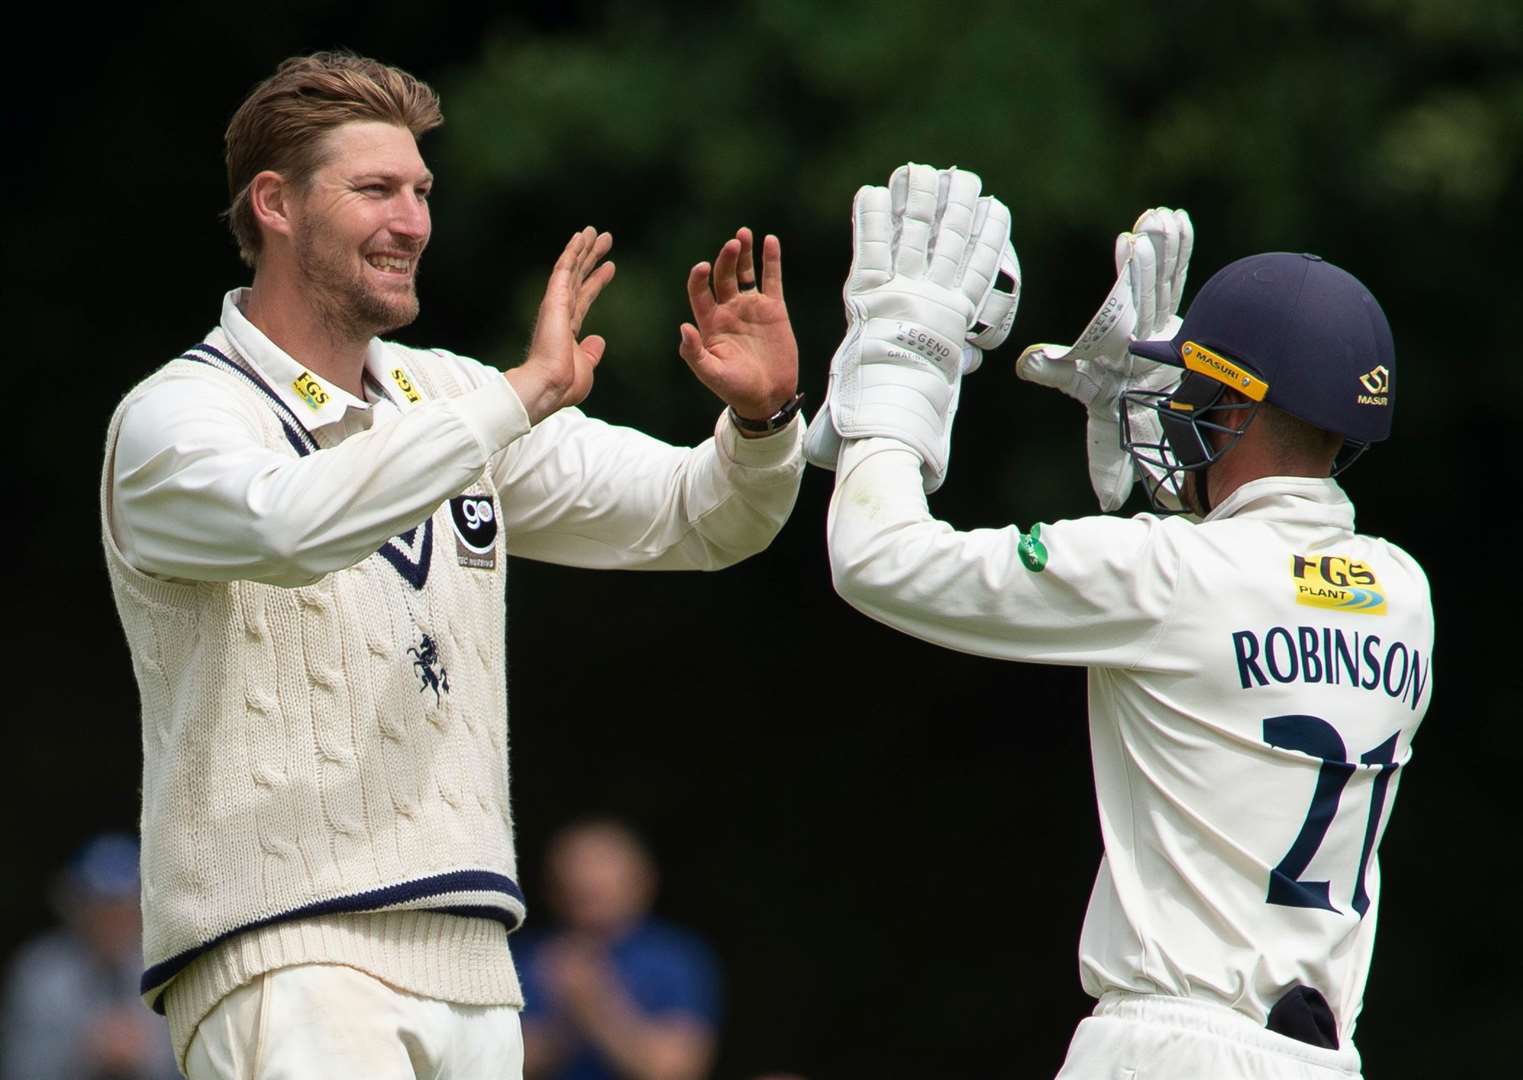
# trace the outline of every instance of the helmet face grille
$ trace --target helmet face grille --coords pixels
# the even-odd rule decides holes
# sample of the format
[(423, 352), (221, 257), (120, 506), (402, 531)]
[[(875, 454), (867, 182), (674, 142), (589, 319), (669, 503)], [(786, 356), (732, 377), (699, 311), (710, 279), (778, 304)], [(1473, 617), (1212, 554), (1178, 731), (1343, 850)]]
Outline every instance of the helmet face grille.
[(1366, 442), (1360, 442), (1350, 439), (1345, 439), (1334, 460), (1330, 476), (1337, 477), (1363, 455), (1365, 451), (1369, 449), (1370, 444)]
[(1221, 403), (1226, 386), (1212, 378), (1191, 371), (1173, 391), (1124, 390), (1118, 404), (1122, 448), (1133, 458), (1151, 506), (1159, 513), (1173, 513), (1192, 508), (1183, 506), (1184, 474), (1204, 471), (1234, 447), (1257, 414), (1259, 402)]

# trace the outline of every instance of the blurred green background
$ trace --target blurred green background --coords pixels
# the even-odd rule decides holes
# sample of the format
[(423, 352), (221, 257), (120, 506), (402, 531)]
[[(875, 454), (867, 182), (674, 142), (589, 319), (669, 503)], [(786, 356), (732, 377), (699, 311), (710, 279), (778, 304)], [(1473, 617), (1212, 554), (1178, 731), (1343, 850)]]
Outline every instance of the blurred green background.
[[(743, 224), (779, 234), (811, 414), (840, 331), (852, 193), (909, 160), (974, 169), (1011, 208), (1026, 285), (1011, 341), (966, 385), (949, 478), (932, 509), (963, 528), (1089, 514), (1081, 409), (1013, 378), (1021, 344), (1076, 336), (1111, 284), (1110, 239), (1148, 205), (1187, 207), (1198, 229), (1191, 289), (1228, 260), (1260, 250), (1313, 250), (1357, 274), (1387, 308), (1399, 350), (1396, 435), (1347, 475), (1362, 526), (1409, 548), (1431, 572), (1439, 626), (1434, 700), (1382, 850), (1386, 902), (1359, 1041), (1369, 1077), (1502, 1076), (1523, 1010), (1509, 955), (1507, 873), (1518, 843), (1513, 524), (1507, 477), (1523, 376), (1501, 329), (1519, 310), (1523, 135), (1523, 5), (1511, 0), (1256, 0), (1220, 3), (741, 3), (297, 4), (123, 7), (89, 15), (57, 10), (12, 40), (4, 318), (12, 338), (10, 409), (24, 445), (22, 560), (13, 566), (10, 867), (0, 899), (0, 958), (47, 921), (47, 878), (86, 834), (135, 822), (139, 764), (135, 691), (99, 555), (97, 493), (104, 423), (122, 392), (214, 325), (223, 291), (247, 279), (217, 215), (227, 202), (220, 137), (240, 98), (285, 56), (343, 45), (408, 68), (441, 91), (447, 123), (421, 146), (438, 179), (419, 321), (397, 336), (509, 365), (521, 354), (548, 267), (570, 231), (589, 222), (614, 232), (618, 277), (588, 322), (610, 341), (587, 411), (685, 444), (706, 437), (719, 407), (675, 355), (687, 270)], [(811, 471), (793, 518), (768, 552), (720, 576), (597, 574), (515, 563), (509, 591), (514, 796), (530, 900), (549, 829), (590, 808), (627, 815), (649, 834), (667, 874), (661, 911), (705, 933), (728, 969), (727, 1015), (717, 1076), (741, 1078), (778, 1068), (823, 1077), (1051, 1076), (1087, 1003), (1077, 982), (1077, 934), (1099, 851), (1078, 671), (1000, 664), (924, 647), (854, 615), (830, 591), (822, 534), (831, 478)]]

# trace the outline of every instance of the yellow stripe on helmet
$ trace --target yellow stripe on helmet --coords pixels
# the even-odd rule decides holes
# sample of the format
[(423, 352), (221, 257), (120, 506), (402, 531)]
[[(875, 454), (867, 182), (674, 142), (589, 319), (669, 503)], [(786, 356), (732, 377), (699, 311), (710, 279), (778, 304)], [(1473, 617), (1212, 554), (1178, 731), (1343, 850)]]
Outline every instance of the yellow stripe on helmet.
[(1203, 374), (1228, 386), (1254, 401), (1262, 401), (1267, 393), (1268, 384), (1221, 355), (1193, 341), (1186, 341), (1181, 345), (1180, 352), (1186, 369)]

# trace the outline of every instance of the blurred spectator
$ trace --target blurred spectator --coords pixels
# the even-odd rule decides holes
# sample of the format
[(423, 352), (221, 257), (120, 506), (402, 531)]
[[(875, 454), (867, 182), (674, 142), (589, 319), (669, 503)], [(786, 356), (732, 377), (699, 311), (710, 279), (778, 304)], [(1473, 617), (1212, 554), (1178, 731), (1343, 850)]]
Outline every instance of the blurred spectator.
[(142, 964), (137, 841), (128, 835), (103, 834), (87, 842), (60, 876), (53, 897), (64, 926), (21, 947), (7, 974), (0, 1024), (0, 1077), (4, 1080), (171, 1080), (178, 1077), (165, 1021), (143, 1005), (137, 993)]
[(692, 934), (648, 916), (657, 886), (657, 871), (647, 849), (627, 826), (612, 820), (587, 820), (564, 828), (552, 839), (545, 864), (550, 901), (560, 927), (545, 934), (528, 933), (511, 939), (527, 1000), (523, 1016), (526, 1080), (689, 1080), (706, 1075), (712, 1063), (718, 1023), (718, 972), (710, 950)]

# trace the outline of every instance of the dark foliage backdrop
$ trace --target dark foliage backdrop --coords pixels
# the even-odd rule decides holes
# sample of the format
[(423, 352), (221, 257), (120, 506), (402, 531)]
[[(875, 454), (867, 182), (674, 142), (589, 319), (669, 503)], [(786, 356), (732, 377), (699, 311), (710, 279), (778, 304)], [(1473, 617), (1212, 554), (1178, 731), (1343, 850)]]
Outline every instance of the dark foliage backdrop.
[[(1386, 901), (1360, 1042), (1371, 1077), (1494, 1076), (1523, 1012), (1506, 960), (1504, 871), (1517, 852), (1518, 806), (1505, 776), (1516, 759), (1507, 460), (1521, 380), (1501, 324), (1517, 304), (1523, 133), (1523, 9), (1508, 0), (1256, 0), (1237, 4), (967, 3), (528, 4), (511, 15), (460, 3), (354, 5), (312, 1), (298, 5), (151, 5), (49, 20), (12, 41), (4, 314), (12, 349), (7, 397), (25, 464), (15, 497), (24, 525), (12, 571), (9, 867), (0, 896), (0, 958), (47, 921), (46, 880), (84, 835), (135, 822), (139, 764), (135, 691), (99, 555), (96, 492), (105, 418), (128, 386), (212, 326), (223, 292), (246, 277), (216, 216), (225, 201), (220, 135), (239, 98), (284, 56), (342, 44), (407, 67), (442, 91), (448, 124), (422, 146), (439, 179), (420, 321), (398, 336), (510, 365), (519, 354), (550, 260), (573, 228), (592, 222), (615, 233), (619, 276), (591, 320), (611, 344), (587, 410), (683, 443), (704, 437), (718, 408), (675, 356), (686, 269), (743, 224), (780, 234), (806, 389), (817, 403), (838, 333), (852, 191), (909, 159), (974, 168), (1011, 207), (1027, 284), (1012, 341), (967, 385), (949, 480), (932, 507), (962, 527), (1088, 514), (1080, 410), (1014, 379), (1010, 366), (1024, 341), (1071, 339), (1109, 286), (1110, 238), (1147, 205), (1187, 206), (1199, 232), (1193, 285), (1235, 256), (1268, 249), (1314, 250), (1362, 276), (1392, 317), (1401, 365), (1397, 436), (1349, 474), (1362, 526), (1401, 542), (1430, 569), (1439, 623), (1434, 702), (1383, 850)], [(718, 576), (603, 574), (515, 564), (509, 595), (514, 799), (531, 899), (547, 831), (589, 808), (626, 814), (651, 836), (666, 874), (664, 911), (709, 935), (729, 970), (728, 1012), (718, 1076), (738, 1078), (785, 1067), (812, 1077), (1051, 1075), (1087, 1003), (1077, 986), (1075, 944), (1099, 849), (1088, 767), (1082, 672), (988, 662), (923, 646), (854, 615), (831, 593), (822, 540), (830, 477), (811, 472), (792, 520), (769, 552)]]

